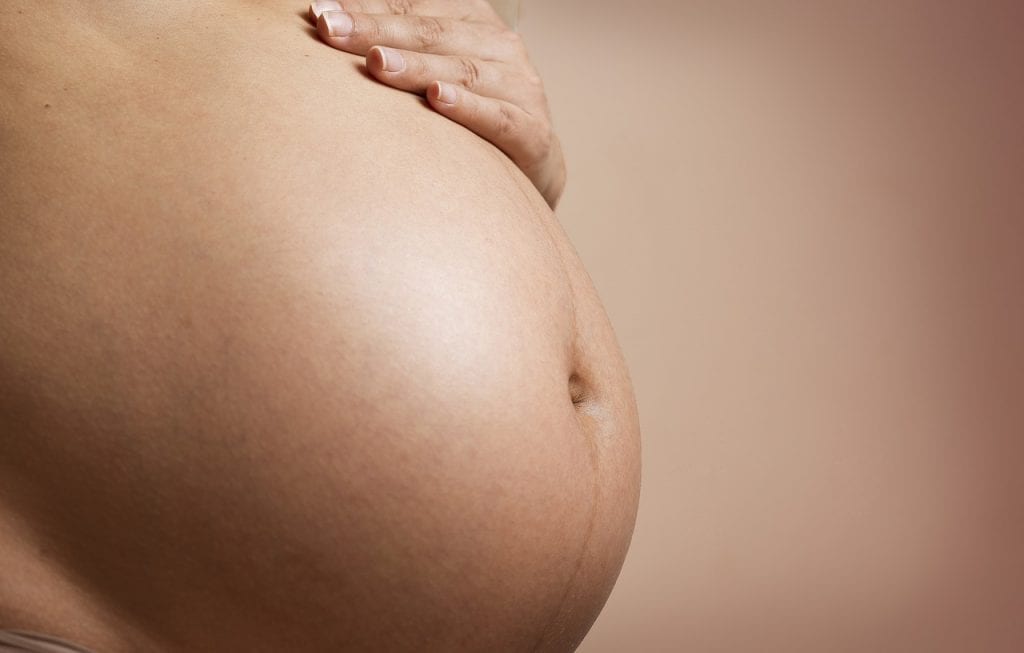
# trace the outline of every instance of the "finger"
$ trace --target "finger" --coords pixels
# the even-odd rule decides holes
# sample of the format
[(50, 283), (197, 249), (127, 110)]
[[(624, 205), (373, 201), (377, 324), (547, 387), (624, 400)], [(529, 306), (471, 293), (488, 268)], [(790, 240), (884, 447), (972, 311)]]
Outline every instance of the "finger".
[(322, 12), (328, 10), (345, 10), (356, 13), (406, 15), (412, 14), (427, 16), (458, 18), (464, 20), (502, 24), (500, 17), (486, 0), (320, 0), (312, 3), (309, 10), (312, 21), (316, 22)]
[(500, 99), (484, 97), (452, 84), (438, 81), (429, 86), (426, 97), (433, 108), (443, 115), (464, 126), (495, 145), (509, 156), (528, 176), (547, 158), (552, 142), (551, 131), (546, 121), (542, 121), (516, 105)]
[(314, 24), (316, 24), (321, 14), (326, 11), (339, 11), (344, 9), (338, 0), (319, 0), (311, 3), (308, 10), (308, 19)]
[(543, 95), (538, 96), (535, 86), (520, 72), (504, 63), (483, 61), (470, 57), (434, 55), (375, 46), (369, 50), (366, 61), (367, 70), (380, 81), (395, 88), (424, 95), (432, 83), (439, 80), (455, 84), (479, 95), (501, 99), (528, 108), (543, 103)]
[(374, 44), (406, 50), (436, 54), (470, 56), (487, 60), (504, 60), (522, 52), (522, 44), (517, 34), (494, 26), (467, 22), (449, 18), (351, 13), (343, 11), (324, 11), (319, 18), (317, 27), (320, 37), (331, 46), (355, 54), (365, 55)]

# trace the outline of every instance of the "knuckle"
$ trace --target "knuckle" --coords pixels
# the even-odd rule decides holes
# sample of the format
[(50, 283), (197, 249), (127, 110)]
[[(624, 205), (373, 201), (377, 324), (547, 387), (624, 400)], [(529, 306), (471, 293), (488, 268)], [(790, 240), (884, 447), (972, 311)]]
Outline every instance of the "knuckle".
[(459, 84), (470, 90), (474, 90), (479, 85), (481, 77), (481, 71), (479, 66), (474, 60), (465, 57), (461, 57), (457, 59), (460, 71), (459, 78)]
[(386, 0), (386, 6), (390, 14), (405, 15), (411, 13), (413, 9), (411, 0)]
[(528, 110), (531, 114), (547, 114), (547, 99), (544, 87), (543, 82), (539, 76), (535, 74), (523, 74), (518, 76), (518, 85), (521, 90), (522, 106)]
[(508, 45), (516, 51), (525, 51), (525, 44), (520, 33), (510, 30), (505, 30), (505, 39)]
[(501, 31), (498, 36), (498, 44), (504, 58), (511, 60), (518, 59), (526, 59), (526, 46), (520, 34), (516, 32), (506, 29)]
[(510, 106), (502, 105), (499, 109), (496, 128), (497, 132), (501, 137), (506, 138), (514, 136), (520, 130), (520, 125), (518, 117)]
[(531, 78), (524, 79), (525, 87), (525, 96), (530, 105), (533, 110), (537, 110), (541, 108), (546, 108), (547, 102), (545, 90), (542, 82), (539, 77)]
[(445, 35), (445, 27), (440, 19), (433, 17), (422, 17), (417, 21), (416, 34), (416, 38), (420, 47), (427, 49), (432, 49), (442, 42)]
[(361, 38), (361, 42), (365, 44), (374, 43), (384, 43), (388, 42), (390, 35), (388, 28), (377, 20), (371, 19), (365, 19), (356, 31), (355, 35)]

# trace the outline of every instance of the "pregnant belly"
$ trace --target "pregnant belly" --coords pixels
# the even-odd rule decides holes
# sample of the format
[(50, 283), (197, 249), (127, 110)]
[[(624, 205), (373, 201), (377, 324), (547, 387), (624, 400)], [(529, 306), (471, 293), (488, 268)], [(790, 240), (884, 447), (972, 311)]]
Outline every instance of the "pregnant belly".
[[(0, 588), (0, 622), (58, 634), (102, 650), (565, 650), (579, 642), (606, 598), (625, 554), (635, 514), (639, 462), (635, 411), (624, 365), (592, 287), (553, 216), (527, 182), (496, 150), (404, 95), (363, 78), (350, 59), (280, 27), (290, 18), (249, 11), (200, 42), (190, 24), (162, 32), (167, 45), (134, 49), (115, 35), (89, 42), (92, 61), (51, 63), (58, 53), (24, 47), (21, 62), (46, 74), (7, 77), (5, 147), (0, 189), (6, 208), (0, 219), (0, 520), (0, 551), (26, 571)], [(266, 30), (258, 48), (251, 35)]]

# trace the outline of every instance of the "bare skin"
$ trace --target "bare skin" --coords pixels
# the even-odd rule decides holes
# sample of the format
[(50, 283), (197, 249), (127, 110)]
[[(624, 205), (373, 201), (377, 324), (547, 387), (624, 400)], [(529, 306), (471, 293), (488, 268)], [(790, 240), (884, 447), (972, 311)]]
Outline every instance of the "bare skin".
[(297, 8), (282, 2), (67, 2), (58, 7), (12, 0), (0, 7), (0, 474), (0, 628), (39, 630), (99, 651), (566, 651), (577, 646), (607, 598), (629, 545), (639, 490), (639, 434), (629, 376), (595, 291), (548, 205), (531, 181), (498, 148), (409, 95), (367, 80), (362, 57), (323, 47)]
[(499, 147), (527, 175), (552, 208), (556, 208), (565, 186), (566, 170), (560, 142), (554, 132), (542, 80), (532, 65), (520, 36), (507, 26), (486, 0), (319, 0), (310, 4), (309, 15), (324, 43), (349, 53), (366, 55), (366, 68), (377, 80), (395, 88), (423, 95), (434, 109)]

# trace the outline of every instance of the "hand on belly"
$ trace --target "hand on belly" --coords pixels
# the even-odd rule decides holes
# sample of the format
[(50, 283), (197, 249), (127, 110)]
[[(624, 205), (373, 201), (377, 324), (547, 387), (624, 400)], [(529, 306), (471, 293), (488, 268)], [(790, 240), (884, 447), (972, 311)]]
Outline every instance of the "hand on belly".
[(434, 0), (413, 0), (405, 4), (379, 0), (318, 0), (310, 5), (309, 14), (324, 42), (343, 51), (366, 56), (366, 68), (377, 80), (392, 87), (422, 95), (435, 110), (498, 146), (524, 172), (552, 208), (556, 207), (564, 189), (566, 173), (560, 142), (552, 128), (550, 113), (541, 79), (532, 65), (520, 36), (506, 25), (491, 6), (484, 2), (439, 3)]

